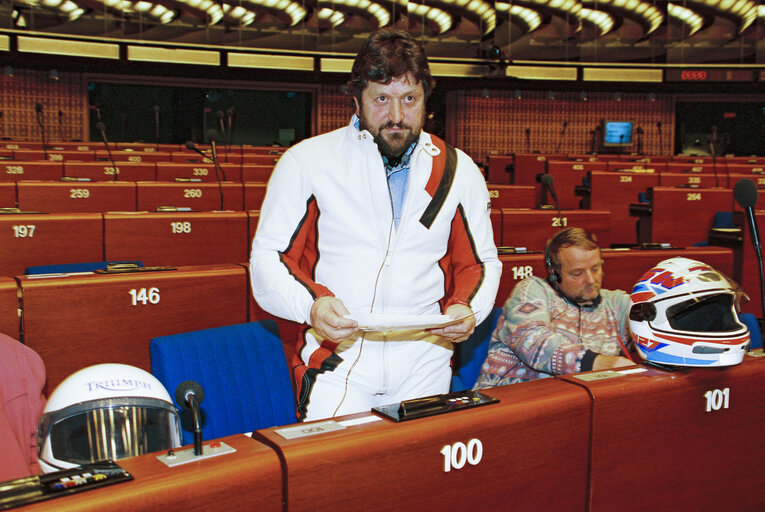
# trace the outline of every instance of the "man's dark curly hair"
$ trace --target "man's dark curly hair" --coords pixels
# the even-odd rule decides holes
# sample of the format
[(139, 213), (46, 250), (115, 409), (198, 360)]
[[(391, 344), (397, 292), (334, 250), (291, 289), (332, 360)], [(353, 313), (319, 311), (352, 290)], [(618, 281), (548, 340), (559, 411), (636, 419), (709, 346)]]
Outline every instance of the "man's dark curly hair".
[(355, 59), (350, 78), (347, 84), (347, 92), (360, 101), (362, 92), (369, 82), (388, 84), (394, 79), (411, 72), (415, 79), (422, 84), (426, 101), (435, 83), (431, 76), (428, 61), (423, 46), (411, 35), (405, 31), (394, 29), (381, 29), (372, 33), (363, 45)]

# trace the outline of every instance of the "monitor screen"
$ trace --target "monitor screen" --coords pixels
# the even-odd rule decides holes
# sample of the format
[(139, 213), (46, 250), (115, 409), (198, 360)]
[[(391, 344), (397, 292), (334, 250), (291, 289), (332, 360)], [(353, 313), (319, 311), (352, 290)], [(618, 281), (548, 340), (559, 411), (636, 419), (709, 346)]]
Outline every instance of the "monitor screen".
[(633, 139), (633, 122), (629, 121), (604, 121), (603, 142), (604, 146), (627, 146), (632, 145)]

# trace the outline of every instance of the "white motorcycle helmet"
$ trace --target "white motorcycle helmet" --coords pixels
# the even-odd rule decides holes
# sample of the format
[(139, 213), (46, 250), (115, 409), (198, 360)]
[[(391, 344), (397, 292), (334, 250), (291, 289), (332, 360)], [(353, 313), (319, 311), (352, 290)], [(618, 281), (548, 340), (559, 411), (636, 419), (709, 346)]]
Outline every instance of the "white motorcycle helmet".
[(171, 449), (180, 446), (180, 424), (178, 412), (164, 386), (151, 374), (139, 368), (122, 364), (100, 364), (79, 370), (62, 381), (49, 397), (38, 430), (38, 460), (43, 472), (47, 473), (105, 459), (116, 460), (154, 451)]
[(750, 344), (749, 330), (739, 321), (736, 311), (736, 301), (741, 292), (738, 286), (724, 275), (703, 262), (680, 257), (675, 257), (661, 262), (643, 275), (635, 285), (631, 294), (630, 323), (631, 335), (639, 354), (647, 361), (668, 365), (706, 367), (735, 365), (741, 362)]

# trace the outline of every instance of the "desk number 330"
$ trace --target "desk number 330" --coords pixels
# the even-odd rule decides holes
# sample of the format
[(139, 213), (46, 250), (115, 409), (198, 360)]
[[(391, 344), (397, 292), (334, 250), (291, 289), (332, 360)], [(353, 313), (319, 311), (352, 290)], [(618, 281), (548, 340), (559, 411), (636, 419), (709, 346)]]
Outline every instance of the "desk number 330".
[(440, 452), (444, 457), (444, 472), (449, 472), (452, 468), (458, 470), (463, 468), (465, 464), (476, 465), (481, 461), (483, 453), (483, 448), (480, 440), (473, 438), (466, 444), (461, 442), (457, 442), (450, 445), (443, 446)]

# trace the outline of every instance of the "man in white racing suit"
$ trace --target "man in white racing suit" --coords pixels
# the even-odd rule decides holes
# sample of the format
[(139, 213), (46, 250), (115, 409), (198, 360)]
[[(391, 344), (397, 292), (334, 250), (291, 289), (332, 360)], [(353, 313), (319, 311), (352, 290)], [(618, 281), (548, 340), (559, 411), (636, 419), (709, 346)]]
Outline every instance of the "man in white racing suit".
[[(493, 307), (501, 272), (489, 217), (489, 196), (482, 173), (467, 155), (422, 130), (425, 119), (425, 103), (433, 84), (423, 47), (410, 35), (398, 30), (380, 30), (371, 35), (355, 60), (349, 86), (356, 112), (348, 126), (304, 141), (289, 149), (280, 159), (270, 179), (252, 249), (250, 267), (253, 295), (261, 307), (274, 315), (308, 325), (298, 342), (293, 370), (298, 401), (298, 418), (311, 420), (364, 411), (372, 407), (449, 391), (452, 344), (465, 340)], [(367, 331), (359, 327), (354, 312), (390, 315), (447, 315), (456, 321), (443, 327)]]

